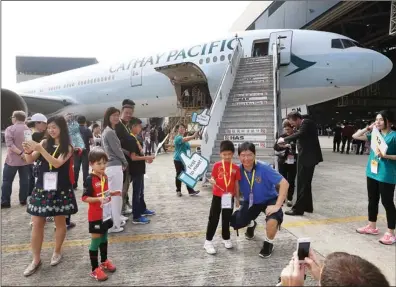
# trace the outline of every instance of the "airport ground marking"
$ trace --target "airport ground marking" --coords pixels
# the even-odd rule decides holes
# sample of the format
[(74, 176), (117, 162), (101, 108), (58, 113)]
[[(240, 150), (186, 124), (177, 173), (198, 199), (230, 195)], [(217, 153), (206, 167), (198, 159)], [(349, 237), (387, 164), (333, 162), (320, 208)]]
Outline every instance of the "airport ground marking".
[[(108, 238), (111, 244), (118, 244), (132, 242), (140, 242), (158, 240), (175, 239), (192, 238), (202, 236), (206, 233), (206, 229), (201, 231), (192, 231), (168, 233), (146, 234), (137, 234), (112, 237)], [(332, 218), (325, 219), (307, 220), (283, 223), (282, 228), (295, 228), (316, 225), (326, 225), (342, 223), (358, 222), (367, 220), (367, 216), (356, 216), (352, 217)], [(2, 253), (9, 253), (27, 251), (31, 250), (30, 243), (24, 243), (26, 244), (3, 245), (2, 248)], [(81, 246), (88, 246), (92, 240), (89, 239), (77, 239), (73, 240), (66, 240), (63, 245), (63, 248)], [(49, 242), (43, 242), (42, 249), (54, 248), (56, 242), (53, 241)], [(259, 224), (258, 229), (260, 230), (264, 230), (264, 226)], [(384, 215), (379, 215), (379, 219), (384, 219)], [(216, 232), (221, 234), (221, 229)]]

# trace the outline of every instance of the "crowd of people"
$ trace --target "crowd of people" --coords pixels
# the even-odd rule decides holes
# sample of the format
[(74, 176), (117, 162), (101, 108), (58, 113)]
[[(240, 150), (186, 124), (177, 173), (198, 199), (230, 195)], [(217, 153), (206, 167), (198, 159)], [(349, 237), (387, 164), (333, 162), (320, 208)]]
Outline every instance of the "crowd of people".
[[(148, 209), (144, 195), (144, 181), (147, 165), (155, 161), (153, 146), (166, 136), (160, 130), (142, 127), (142, 121), (134, 116), (135, 103), (127, 98), (122, 103), (122, 108), (109, 107), (105, 112), (102, 129), (94, 124), (88, 129), (85, 117), (81, 116), (75, 118), (70, 114), (48, 118), (41, 114), (33, 115), (27, 127), (25, 112), (14, 111), (12, 117), (13, 125), (6, 129), (7, 158), (4, 165), (1, 204), (2, 209), (11, 207), (12, 184), (17, 170), (20, 178), (19, 203), (27, 206), (27, 212), (31, 215), (32, 229), (31, 244), (33, 259), (24, 272), (25, 277), (36, 272), (42, 263), (40, 255), (43, 241), (45, 223), (50, 220), (55, 222), (55, 246), (50, 264), (56, 267), (62, 260), (61, 250), (68, 229), (77, 226), (71, 220), (71, 216), (77, 213), (80, 200), (88, 204), (88, 232), (91, 236), (89, 255), (91, 266), (90, 276), (100, 282), (108, 278), (107, 272), (116, 272), (116, 266), (108, 257), (108, 233), (122, 233), (131, 213), (133, 224), (149, 224), (156, 211)], [(220, 145), (220, 161), (214, 164), (210, 179), (213, 189), (204, 248), (208, 254), (216, 254), (213, 238), (221, 215), (223, 244), (227, 250), (233, 247), (230, 235), (230, 228), (238, 229), (246, 226), (245, 238), (249, 240), (254, 238), (257, 225), (256, 219), (262, 212), (266, 217), (266, 234), (259, 256), (266, 258), (272, 256), (275, 237), (283, 222), (284, 214), (282, 209), (284, 204), (292, 208), (284, 213), (290, 216), (301, 216), (314, 211), (312, 196), (312, 180), (316, 165), (323, 161), (315, 123), (309, 119), (305, 119), (297, 112), (291, 112), (283, 124), (284, 132), (277, 140), (274, 148), (278, 156), (278, 171), (268, 164), (256, 160), (256, 146), (252, 143), (246, 142), (238, 146), (239, 165), (232, 162), (235, 151), (234, 143), (225, 139)], [(357, 233), (375, 235), (380, 234), (376, 224), (380, 197), (386, 211), (388, 229), (379, 241), (385, 245), (395, 244), (396, 208), (393, 200), (396, 181), (396, 133), (393, 129), (394, 117), (390, 111), (381, 111), (373, 124), (351, 135), (355, 140), (371, 141), (371, 132), (374, 126), (379, 130), (387, 145), (387, 153), (371, 149), (366, 171), (368, 195), (368, 225), (357, 229)], [(295, 255), (282, 273), (280, 283), (284, 286), (302, 286), (306, 267), (323, 286), (366, 285), (390, 285), (377, 267), (359, 257), (343, 253), (330, 253), (322, 266), (311, 251), (303, 265)], [(174, 128), (177, 133), (174, 139), (175, 149), (173, 159), (176, 172), (175, 183), (177, 197), (182, 196), (182, 183), (178, 177), (185, 169), (181, 159), (181, 154), (191, 155), (191, 148), (189, 142), (199, 136), (198, 132), (186, 137), (186, 127), (181, 124)], [(76, 198), (75, 191), (82, 166), (83, 195), (81, 199)], [(187, 186), (189, 196), (197, 196), (199, 191)], [(293, 201), (296, 176), (297, 180), (297, 198)], [(128, 191), (132, 184), (132, 198), (130, 203)], [(345, 269), (350, 270), (351, 276), (342, 274)]]

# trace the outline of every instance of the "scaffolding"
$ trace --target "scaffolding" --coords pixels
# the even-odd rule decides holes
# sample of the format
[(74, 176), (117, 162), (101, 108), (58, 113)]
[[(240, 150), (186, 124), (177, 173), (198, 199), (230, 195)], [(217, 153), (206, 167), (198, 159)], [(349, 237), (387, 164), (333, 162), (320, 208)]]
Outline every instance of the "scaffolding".
[(396, 1), (394, 0), (392, 1), (391, 2), (391, 7), (390, 20), (390, 24), (389, 35), (391, 35), (391, 36), (396, 34)]

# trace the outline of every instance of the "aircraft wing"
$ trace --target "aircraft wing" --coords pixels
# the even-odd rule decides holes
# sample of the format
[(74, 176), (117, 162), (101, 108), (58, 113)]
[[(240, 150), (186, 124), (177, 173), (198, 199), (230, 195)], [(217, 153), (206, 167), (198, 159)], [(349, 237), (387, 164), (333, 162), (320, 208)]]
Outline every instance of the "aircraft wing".
[(39, 112), (48, 115), (54, 113), (66, 107), (66, 106), (78, 104), (75, 100), (68, 96), (56, 95), (58, 96), (50, 95), (35, 95), (23, 93), (24, 94), (18, 93), (23, 98), (27, 105), (29, 112), (35, 113)]

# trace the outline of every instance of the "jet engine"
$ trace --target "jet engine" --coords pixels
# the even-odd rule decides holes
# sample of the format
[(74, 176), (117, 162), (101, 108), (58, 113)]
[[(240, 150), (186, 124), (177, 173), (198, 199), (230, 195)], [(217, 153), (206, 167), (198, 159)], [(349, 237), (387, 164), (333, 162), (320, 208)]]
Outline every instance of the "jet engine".
[(1, 89), (1, 120), (2, 128), (11, 124), (11, 118), (13, 111), (20, 110), (25, 111), (27, 114), (28, 110), (27, 105), (23, 98), (16, 93), (10, 90), (6, 89)]

